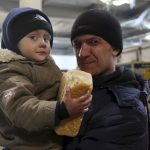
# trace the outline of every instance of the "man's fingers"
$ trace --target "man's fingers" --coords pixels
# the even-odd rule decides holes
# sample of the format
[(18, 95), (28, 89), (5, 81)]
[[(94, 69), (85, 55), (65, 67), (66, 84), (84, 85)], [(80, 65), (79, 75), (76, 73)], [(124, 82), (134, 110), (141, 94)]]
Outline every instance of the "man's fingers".
[(89, 108), (85, 108), (83, 111), (83, 113), (87, 112)]

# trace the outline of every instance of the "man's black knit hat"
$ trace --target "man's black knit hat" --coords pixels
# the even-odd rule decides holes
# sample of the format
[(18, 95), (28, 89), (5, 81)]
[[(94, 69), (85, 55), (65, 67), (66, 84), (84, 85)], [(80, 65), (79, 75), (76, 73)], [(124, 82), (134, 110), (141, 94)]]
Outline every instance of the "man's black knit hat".
[(105, 40), (117, 50), (119, 51), (119, 52), (118, 56), (122, 51), (123, 47), (122, 38), (122, 33), (120, 24), (118, 20), (108, 12), (104, 10), (94, 9), (92, 9), (85, 12), (78, 16), (73, 25), (71, 33), (71, 41), (76, 37), (80, 35), (87, 34), (91, 34), (99, 36)]
[(29, 8), (13, 8), (6, 17), (3, 23), (2, 28), (2, 39), (1, 46), (2, 48), (6, 48), (20, 54), (20, 52), (17, 46), (18, 42), (26, 35), (34, 30), (39, 29), (44, 29), (48, 31), (50, 33), (51, 37), (50, 43), (52, 48), (53, 40), (53, 31), (51, 23), (49, 19), (44, 13), (37, 9)]

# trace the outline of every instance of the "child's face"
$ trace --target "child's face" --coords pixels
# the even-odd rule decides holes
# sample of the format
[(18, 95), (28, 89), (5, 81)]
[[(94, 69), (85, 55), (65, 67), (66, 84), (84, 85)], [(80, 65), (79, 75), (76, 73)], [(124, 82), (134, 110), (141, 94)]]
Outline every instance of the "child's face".
[(36, 31), (31, 32), (22, 38), (18, 43), (18, 47), (21, 52), (22, 55), (27, 58), (33, 61), (42, 61), (46, 59), (49, 55), (51, 50), (50, 43), (50, 39), (51, 37), (48, 31), (41, 29), (37, 29), (39, 30), (34, 30)]

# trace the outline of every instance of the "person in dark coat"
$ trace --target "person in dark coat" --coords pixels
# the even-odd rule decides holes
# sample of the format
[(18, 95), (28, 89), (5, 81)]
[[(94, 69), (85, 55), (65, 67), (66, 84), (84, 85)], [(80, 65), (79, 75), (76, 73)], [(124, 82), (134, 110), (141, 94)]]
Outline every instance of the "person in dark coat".
[(116, 62), (117, 57), (121, 54), (123, 48), (122, 37), (122, 33), (120, 25), (117, 19), (108, 12), (104, 10), (93, 9), (82, 13), (82, 14), (77, 17), (73, 25), (71, 33), (71, 41), (76, 55), (78, 66), (81, 70), (91, 73), (93, 78), (93, 99), (89, 108), (89, 111), (85, 113), (78, 135), (74, 138), (68, 137), (65, 138), (64, 150), (148, 150), (148, 123), (147, 112), (141, 99), (141, 91), (144, 87), (144, 80), (141, 80), (141, 78), (129, 69), (122, 67), (117, 67)]

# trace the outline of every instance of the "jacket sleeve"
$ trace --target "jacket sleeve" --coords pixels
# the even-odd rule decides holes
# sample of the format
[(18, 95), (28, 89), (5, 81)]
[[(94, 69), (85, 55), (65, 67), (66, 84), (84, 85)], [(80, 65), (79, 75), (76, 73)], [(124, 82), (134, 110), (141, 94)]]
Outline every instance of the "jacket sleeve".
[(2, 68), (1, 66), (0, 75), (0, 107), (3, 113), (7, 119), (10, 125), (15, 127), (22, 128), (28, 131), (34, 131), (41, 130), (54, 127), (55, 117), (55, 113), (56, 103), (57, 103), (55, 100), (51, 101), (38, 99), (35, 95), (35, 87), (31, 81), (23, 72), (19, 72), (18, 70), (14, 70), (10, 68)]

